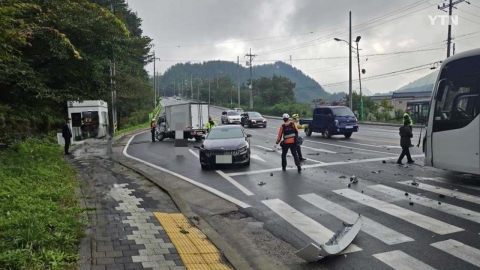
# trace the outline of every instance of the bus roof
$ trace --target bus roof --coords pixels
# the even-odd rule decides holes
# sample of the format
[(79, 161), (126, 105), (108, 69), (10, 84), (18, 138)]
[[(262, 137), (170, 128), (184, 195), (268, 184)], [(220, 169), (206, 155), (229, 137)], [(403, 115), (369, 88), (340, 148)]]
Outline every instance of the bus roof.
[(463, 58), (474, 56), (480, 56), (480, 48), (476, 49), (474, 49), (462, 52), (454, 55), (448, 58), (442, 62), (441, 70), (443, 69), (445, 65), (453, 61)]

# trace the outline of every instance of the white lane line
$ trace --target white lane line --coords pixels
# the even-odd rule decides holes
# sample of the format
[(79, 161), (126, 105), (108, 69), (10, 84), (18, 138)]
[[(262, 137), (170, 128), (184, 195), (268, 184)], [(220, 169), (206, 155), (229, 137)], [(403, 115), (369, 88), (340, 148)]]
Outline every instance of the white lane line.
[[(365, 149), (361, 148), (349, 147), (349, 146), (333, 144), (320, 142), (308, 140), (304, 140), (304, 142), (308, 142), (320, 144), (332, 146), (346, 148), (352, 149), (369, 152), (378, 153), (383, 154), (394, 155), (398, 156), (398, 154), (386, 152), (382, 152), (378, 151)], [(268, 135), (276, 136), (278, 135), (270, 134)]]
[[(463, 188), (473, 189), (476, 190), (480, 190), (480, 188), (478, 185), (474, 185), (463, 183), (459, 183), (457, 184), (453, 183), (446, 179), (442, 177), (416, 177), (416, 179), (423, 181), (427, 181), (438, 182), (447, 184), (451, 186), (457, 186)], [(461, 178), (461, 175), (457, 175), (455, 176), (460, 176)], [(472, 182), (475, 181), (474, 179)]]
[[(302, 166), (302, 168), (312, 168), (323, 167), (340, 165), (351, 164), (363, 163), (372, 162), (376, 162), (385, 160), (395, 160), (399, 158), (397, 157), (383, 157), (383, 158), (361, 159), (356, 160), (344, 161), (325, 163), (320, 164), (306, 165)], [(268, 169), (252, 171), (233, 173), (227, 174), (230, 176), (235, 176), (250, 175), (264, 173), (273, 172), (283, 170), (280, 168), (276, 168), (272, 169)], [(412, 155), (412, 158), (424, 157), (424, 155)], [(287, 166), (286, 170), (297, 170), (297, 168), (292, 167), (292, 168)]]
[[(363, 217), (363, 225), (361, 230), (370, 235), (385, 243), (385, 244), (392, 245), (407, 242), (414, 241), (414, 239), (406, 236), (383, 225), (364, 216)], [(310, 194), (300, 195), (298, 196), (318, 208), (323, 210), (328, 213), (338, 218), (347, 223), (353, 224), (358, 216), (358, 214), (340, 205), (334, 203), (315, 194), (311, 193)]]
[[(326, 243), (335, 233), (297, 210), (286, 203), (279, 199), (272, 199), (270, 200), (262, 200), (262, 204), (263, 203), (273, 211), (293, 226), (309, 237), (313, 240), (320, 245)], [(342, 253), (348, 253), (355, 252), (363, 250), (354, 244), (350, 244)]]
[(195, 156), (195, 157), (199, 158), (199, 157), (198, 153), (197, 153), (191, 149), (189, 149), (189, 152)]
[(355, 201), (396, 217), (435, 233), (442, 235), (463, 231), (464, 229), (457, 227), (435, 219), (429, 217), (400, 207), (389, 203), (378, 200), (350, 189), (343, 189), (339, 190), (334, 190), (333, 192)]
[(233, 179), (229, 176), (227, 175), (223, 172), (219, 170), (216, 170), (217, 173), (232, 184), (233, 185), (242, 191), (242, 192), (248, 196), (251, 196), (255, 194), (253, 193), (249, 190)]
[(359, 143), (350, 142), (338, 140), (335, 141), (345, 143), (352, 144), (366, 146), (378, 148), (400, 148), (401, 150), (401, 146), (397, 146), (383, 145), (375, 145)]
[(465, 261), (478, 267), (480, 267), (480, 250), (469, 246), (455, 240), (451, 239), (448, 240), (431, 244), (434, 247)]
[(251, 155), (250, 158), (264, 162), (267, 162), (258, 155), (254, 154), (255, 155)]
[[(239, 206), (243, 208), (250, 208), (251, 206), (220, 191), (186, 177), (166, 169), (145, 161), (141, 159), (131, 156), (126, 152), (131, 142), (136, 135), (142, 134), (147, 132), (143, 132), (132, 136), (127, 143), (123, 151), (123, 155), (131, 159), (135, 160), (144, 164), (148, 166), (172, 175), (177, 177), (183, 180), (199, 187), (226, 200)], [(149, 132), (151, 131), (146, 131)]]
[[(466, 201), (477, 204), (480, 204), (480, 197), (475, 196), (464, 193), (449, 189), (447, 189), (426, 184), (422, 183), (419, 183), (419, 185), (414, 187), (416, 187), (416, 188), (435, 193), (440, 194), (451, 197), (455, 197), (457, 199)], [(401, 182), (397, 182), (404, 185), (412, 186), (411, 185), (412, 181), (403, 181)]]
[(436, 269), (411, 256), (399, 250), (395, 250), (389, 252), (381, 253), (372, 255), (372, 256), (386, 264), (392, 268), (396, 270), (434, 270)]
[(332, 154), (337, 154), (337, 152), (331, 151), (324, 149), (315, 148), (302, 145), (301, 148), (304, 148), (319, 152), (331, 153)]
[[(282, 154), (275, 149), (270, 148), (262, 146), (257, 145), (253, 145), (259, 148), (261, 148), (269, 151), (272, 152), (274, 151), (280, 154)], [(316, 160), (308, 158), (306, 158), (307, 160), (318, 163), (322, 164), (325, 163), (317, 160)]]
[(386, 186), (382, 185), (375, 185), (373, 186), (368, 186), (370, 189), (390, 195), (403, 200), (409, 200), (408, 197), (410, 197), (414, 203), (422, 205), (439, 211), (475, 222), (480, 224), (480, 213), (446, 203), (441, 202), (441, 204), (437, 204), (440, 202), (435, 200), (411, 194), (407, 197), (405, 195), (405, 191), (403, 191)]

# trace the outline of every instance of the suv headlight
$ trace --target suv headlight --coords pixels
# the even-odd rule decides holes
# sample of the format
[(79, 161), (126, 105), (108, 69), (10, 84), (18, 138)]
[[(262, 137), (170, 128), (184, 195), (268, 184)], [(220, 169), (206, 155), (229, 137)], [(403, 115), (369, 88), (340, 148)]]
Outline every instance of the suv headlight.
[(336, 120), (334, 121), (336, 126), (338, 126), (339, 122), (340, 121)]

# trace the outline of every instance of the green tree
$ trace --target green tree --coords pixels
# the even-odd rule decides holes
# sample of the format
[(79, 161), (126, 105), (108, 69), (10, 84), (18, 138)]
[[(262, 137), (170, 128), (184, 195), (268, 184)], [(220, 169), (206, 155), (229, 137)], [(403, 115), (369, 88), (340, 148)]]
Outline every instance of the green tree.
[[(378, 112), (379, 106), (371, 98), (367, 96), (363, 96), (364, 114), (365, 117), (369, 115), (370, 113), (375, 114)], [(361, 110), (361, 100), (360, 95), (353, 91), (352, 95), (353, 111), (358, 113), (359, 114)], [(346, 104), (349, 104), (349, 96), (347, 95), (345, 96)]]
[(387, 121), (391, 119), (391, 113), (394, 108), (394, 107), (391, 103), (386, 97), (385, 99), (381, 100), (380, 105), (381, 110), (380, 115), (379, 115), (382, 120)]

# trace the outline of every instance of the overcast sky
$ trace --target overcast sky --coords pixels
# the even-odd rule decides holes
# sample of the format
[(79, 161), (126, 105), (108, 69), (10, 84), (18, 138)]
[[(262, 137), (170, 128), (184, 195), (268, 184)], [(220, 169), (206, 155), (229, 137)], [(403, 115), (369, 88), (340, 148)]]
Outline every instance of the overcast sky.
[[(348, 91), (348, 83), (338, 86), (328, 86), (332, 84), (348, 81), (348, 45), (344, 42), (335, 42), (333, 37), (348, 40), (348, 13), (352, 10), (352, 45), (355, 45), (355, 38), (360, 34), (360, 66), (367, 70), (361, 87), (373, 93), (385, 93), (394, 90), (431, 72), (430, 66), (391, 74), (384, 78), (367, 81), (368, 77), (394, 72), (416, 67), (445, 59), (448, 23), (447, 18), (442, 26), (442, 17), (438, 17), (432, 26), (432, 19), (436, 16), (444, 16), (448, 14), (436, 8), (438, 4), (442, 5), (448, 1), (434, 0), (362, 0), (221, 0), (127, 0), (130, 7), (143, 21), (144, 34), (153, 39), (155, 54), (162, 60), (156, 64), (160, 73), (177, 62), (199, 62), (211, 60), (219, 60), (236, 61), (239, 55), (241, 64), (245, 66), (245, 55), (252, 47), (252, 53), (258, 55), (254, 60), (254, 65), (269, 63), (276, 60), (282, 60), (288, 63), (291, 55), (292, 65), (318, 81), (329, 92)], [(453, 13), (458, 16), (458, 25), (452, 25), (452, 34), (456, 38), (456, 53), (475, 48), (476, 42), (480, 41), (480, 0), (470, 0), (471, 4), (459, 3)], [(358, 79), (358, 65), (355, 53), (353, 53), (353, 79)], [(372, 55), (429, 49), (437, 50), (375, 56)], [(153, 64), (146, 68), (153, 75)], [(355, 82), (353, 88), (358, 90), (359, 84)], [(328, 57), (335, 59), (307, 59)]]

